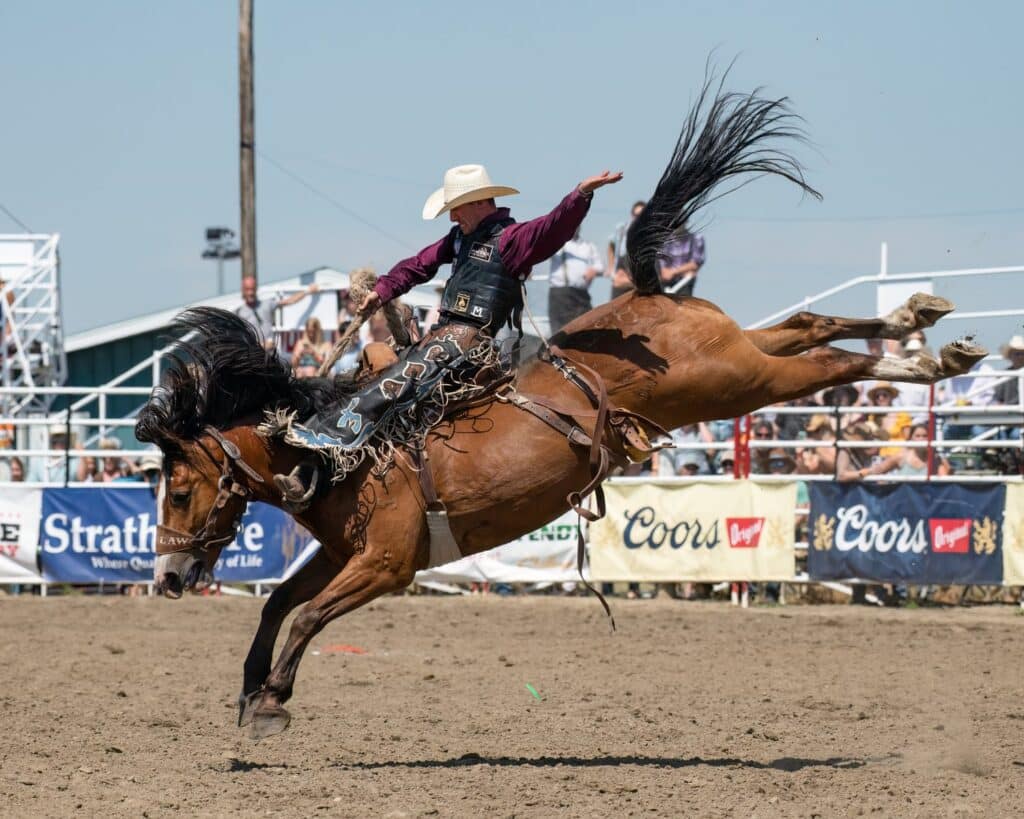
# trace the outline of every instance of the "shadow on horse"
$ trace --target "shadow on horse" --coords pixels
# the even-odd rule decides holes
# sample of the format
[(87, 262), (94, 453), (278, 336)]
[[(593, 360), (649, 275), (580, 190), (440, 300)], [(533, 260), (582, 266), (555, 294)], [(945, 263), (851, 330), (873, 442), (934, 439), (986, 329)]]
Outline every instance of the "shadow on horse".
[[(866, 378), (929, 383), (968, 371), (986, 352), (966, 340), (945, 346), (937, 359), (921, 353), (899, 360), (856, 354), (828, 345), (837, 340), (903, 337), (936, 321), (954, 307), (942, 298), (920, 294), (886, 317), (849, 319), (802, 312), (773, 327), (746, 332), (709, 301), (661, 293), (657, 255), (667, 238), (681, 231), (719, 185), (742, 173), (783, 176), (813, 195), (797, 163), (774, 144), (803, 137), (785, 101), (713, 91), (708, 83), (689, 114), (669, 164), (647, 206), (630, 228), (627, 245), (635, 290), (593, 310), (566, 326), (552, 341), (570, 362), (590, 369), (603, 381), (611, 405), (644, 416), (667, 430), (702, 420), (736, 417), (764, 406)], [(252, 329), (231, 313), (199, 307), (180, 315), (177, 328), (191, 333), (138, 418), (137, 437), (160, 445), (165, 457), (159, 502), (157, 588), (171, 598), (209, 581), (223, 545), (231, 541), (249, 499), (281, 506), (272, 475), (290, 472), (305, 454), (257, 431), (267, 412), (286, 410), (306, 417), (338, 400), (337, 384), (327, 379), (297, 380), (276, 356), (266, 352)], [(429, 562), (430, 541), (418, 468), (400, 448), (389, 470), (366, 463), (296, 517), (323, 547), (269, 596), (245, 663), (238, 721), (257, 739), (283, 731), (291, 720), (285, 707), (305, 648), (324, 625), (382, 595), (406, 587)], [(429, 470), (463, 556), (504, 544), (540, 527), (567, 511), (567, 500), (592, 478), (589, 449), (507, 399), (507, 393), (447, 415), (428, 435)], [(555, 403), (566, 420), (584, 428), (596, 418), (590, 399), (544, 359), (526, 356), (514, 383), (515, 393)], [(286, 616), (302, 603), (276, 660), (273, 649)], [(624, 464), (629, 452), (611, 442), (607, 454), (613, 464)]]

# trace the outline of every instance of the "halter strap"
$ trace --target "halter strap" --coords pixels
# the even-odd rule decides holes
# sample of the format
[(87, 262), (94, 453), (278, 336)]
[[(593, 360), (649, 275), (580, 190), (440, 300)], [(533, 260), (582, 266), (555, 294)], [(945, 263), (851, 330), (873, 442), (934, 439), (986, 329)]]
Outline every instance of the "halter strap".
[[(252, 494), (250, 489), (236, 480), (231, 466), (236, 465), (250, 478), (260, 484), (264, 483), (264, 478), (245, 462), (238, 447), (211, 426), (206, 426), (203, 431), (216, 441), (224, 453), (224, 458), (220, 463), (201, 441), (196, 442), (213, 463), (221, 468), (221, 475), (218, 481), (218, 492), (203, 527), (194, 535), (158, 523), (155, 551), (157, 555), (171, 554), (197, 548), (202, 551), (227, 543), (234, 539), (241, 526), (241, 520)], [(221, 512), (234, 495), (246, 501), (230, 523), (227, 532), (220, 534), (212, 534)]]

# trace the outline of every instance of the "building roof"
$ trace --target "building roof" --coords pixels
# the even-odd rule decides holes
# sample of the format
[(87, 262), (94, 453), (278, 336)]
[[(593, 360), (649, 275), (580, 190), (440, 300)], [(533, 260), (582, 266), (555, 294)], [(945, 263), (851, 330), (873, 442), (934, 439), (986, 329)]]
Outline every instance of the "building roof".
[[(169, 325), (175, 316), (186, 308), (201, 305), (233, 310), (241, 304), (242, 300), (240, 291), (234, 291), (223, 295), (206, 298), (188, 305), (181, 305), (84, 331), (66, 337), (64, 345), (66, 353), (98, 346), (108, 342), (158, 330)], [(260, 297), (280, 297), (304, 288), (315, 282), (320, 285), (322, 291), (347, 289), (349, 285), (349, 275), (329, 267), (320, 267), (310, 271), (260, 286), (258, 292)], [(412, 306), (433, 306), (439, 300), (435, 288), (437, 283), (433, 282), (413, 289), (402, 297), (403, 301)]]

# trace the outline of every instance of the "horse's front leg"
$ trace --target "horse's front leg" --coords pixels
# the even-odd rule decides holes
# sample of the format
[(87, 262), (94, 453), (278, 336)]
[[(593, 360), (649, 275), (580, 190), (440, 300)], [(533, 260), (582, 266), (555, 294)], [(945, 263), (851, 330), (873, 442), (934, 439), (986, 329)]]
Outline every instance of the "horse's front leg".
[(260, 623), (244, 664), (243, 688), (239, 697), (239, 708), (238, 721), (239, 727), (249, 724), (252, 718), (252, 711), (263, 685), (271, 671), (274, 646), (283, 623), (288, 614), (297, 606), (308, 601), (322, 590), (340, 571), (339, 565), (332, 562), (322, 547), (309, 561), (273, 591), (263, 607)]
[(328, 623), (338, 617), (363, 605), (381, 595), (404, 587), (410, 583), (414, 573), (411, 563), (399, 569), (381, 564), (365, 553), (351, 559), (342, 572), (301, 610), (292, 623), (288, 637), (252, 711), (250, 734), (256, 740), (282, 732), (290, 723), (290, 713), (282, 706), (291, 696), (296, 672), (303, 653), (311, 640)]

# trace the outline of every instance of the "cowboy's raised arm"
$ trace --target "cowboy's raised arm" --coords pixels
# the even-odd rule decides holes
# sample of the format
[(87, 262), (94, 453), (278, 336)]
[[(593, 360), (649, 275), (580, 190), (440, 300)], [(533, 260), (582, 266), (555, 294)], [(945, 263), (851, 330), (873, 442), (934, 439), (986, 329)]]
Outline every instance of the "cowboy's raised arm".
[(450, 234), (424, 249), (414, 256), (400, 261), (386, 274), (379, 278), (374, 288), (361, 305), (360, 310), (364, 312), (376, 293), (376, 306), (380, 306), (405, 293), (417, 285), (430, 280), (437, 272), (441, 265), (453, 262), (454, 250)]
[(587, 214), (595, 189), (618, 182), (623, 174), (606, 172), (586, 179), (578, 185), (548, 214), (526, 222), (511, 225), (502, 233), (500, 251), (509, 272), (517, 273), (523, 268), (528, 268), (550, 257), (569, 241)]

